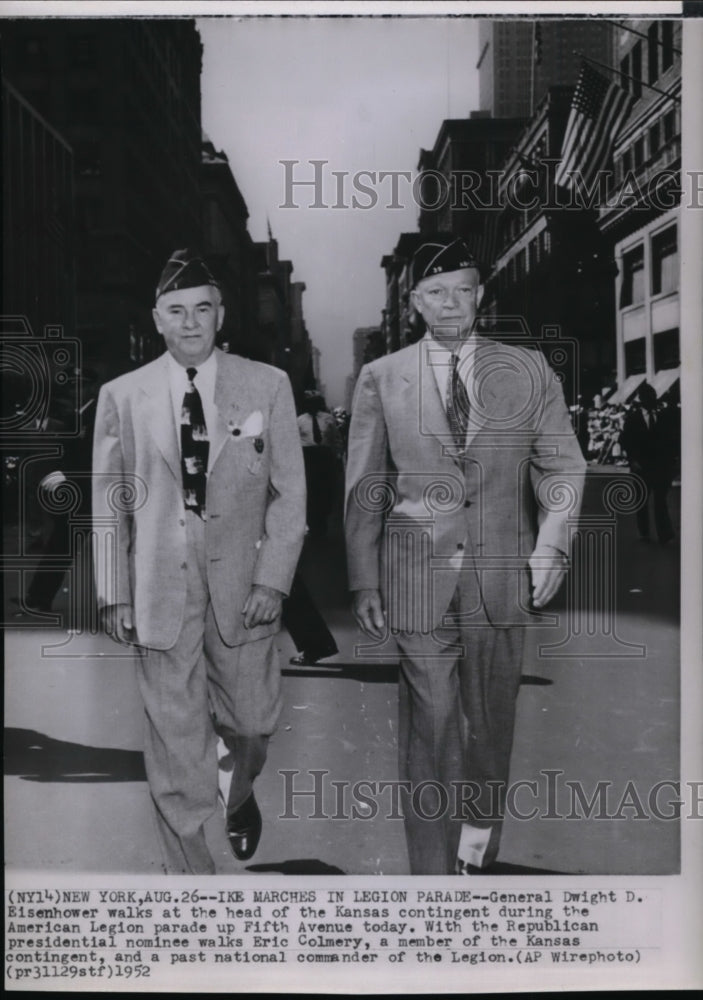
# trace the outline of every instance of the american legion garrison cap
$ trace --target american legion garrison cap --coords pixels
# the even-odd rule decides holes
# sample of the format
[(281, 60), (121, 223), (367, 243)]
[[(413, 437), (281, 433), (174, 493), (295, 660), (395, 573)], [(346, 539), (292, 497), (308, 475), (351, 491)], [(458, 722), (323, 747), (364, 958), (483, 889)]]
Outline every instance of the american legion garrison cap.
[(213, 275), (202, 256), (195, 250), (187, 248), (173, 251), (161, 273), (155, 294), (155, 299), (168, 292), (207, 285), (212, 285), (219, 288), (219, 283)]
[(479, 263), (463, 238), (446, 234), (435, 237), (420, 245), (413, 256), (411, 264), (411, 275), (413, 288), (423, 279), (441, 273), (453, 271), (468, 267), (479, 267)]

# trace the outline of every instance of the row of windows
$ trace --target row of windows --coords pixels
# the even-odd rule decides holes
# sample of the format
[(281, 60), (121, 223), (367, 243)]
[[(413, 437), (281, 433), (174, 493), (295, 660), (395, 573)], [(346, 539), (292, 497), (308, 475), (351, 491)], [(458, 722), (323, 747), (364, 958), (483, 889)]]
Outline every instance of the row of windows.
[(670, 143), (678, 133), (676, 109), (672, 109), (652, 125), (647, 132), (640, 135), (631, 146), (624, 150), (615, 165), (617, 179), (621, 180), (632, 171), (636, 172), (648, 161), (656, 157), (658, 153)]
[(548, 258), (551, 248), (551, 236), (547, 229), (543, 229), (521, 250), (511, 258), (498, 274), (498, 286), (501, 291), (526, 277), (536, 266)]
[(643, 63), (646, 59), (646, 82), (651, 85), (672, 66), (674, 61), (674, 51), (673, 36), (674, 22), (670, 20), (653, 21), (647, 31), (647, 40), (638, 40), (630, 51), (620, 62), (621, 80), (622, 87), (636, 98), (642, 96), (642, 85), (645, 80)]
[[(652, 339), (655, 371), (677, 368), (680, 363), (679, 334), (678, 328), (674, 328), (654, 334)], [(644, 336), (625, 343), (625, 371), (626, 377), (646, 373), (646, 341)]]
[[(675, 291), (679, 286), (679, 263), (677, 239), (677, 226), (673, 224), (664, 230), (653, 235), (650, 242), (651, 267), (650, 274), (650, 294), (654, 296)], [(622, 280), (620, 299), (620, 308), (643, 303), (646, 297), (645, 264), (645, 245), (642, 241), (623, 255)]]

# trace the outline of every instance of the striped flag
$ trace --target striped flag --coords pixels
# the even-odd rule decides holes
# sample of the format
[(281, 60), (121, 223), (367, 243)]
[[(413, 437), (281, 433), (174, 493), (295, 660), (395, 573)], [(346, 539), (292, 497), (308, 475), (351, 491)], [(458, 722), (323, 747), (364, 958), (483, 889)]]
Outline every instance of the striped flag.
[(584, 61), (574, 95), (562, 146), (561, 161), (555, 175), (555, 185), (569, 187), (573, 184), (569, 172), (578, 172), (583, 183), (588, 185), (608, 161), (616, 134), (629, 115), (635, 99), (614, 82), (610, 83)]

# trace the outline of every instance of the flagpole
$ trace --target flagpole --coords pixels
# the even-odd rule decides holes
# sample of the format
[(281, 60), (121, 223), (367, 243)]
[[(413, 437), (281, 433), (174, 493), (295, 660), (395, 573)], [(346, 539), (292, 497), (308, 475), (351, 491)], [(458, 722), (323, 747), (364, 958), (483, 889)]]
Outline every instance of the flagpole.
[(605, 69), (611, 72), (617, 73), (620, 78), (627, 79), (656, 92), (678, 103), (681, 103), (681, 98), (670, 92), (665, 91), (652, 85), (638, 78), (625, 74), (611, 66), (587, 56), (584, 53), (577, 50), (572, 50), (573, 54), (580, 56), (585, 61)]

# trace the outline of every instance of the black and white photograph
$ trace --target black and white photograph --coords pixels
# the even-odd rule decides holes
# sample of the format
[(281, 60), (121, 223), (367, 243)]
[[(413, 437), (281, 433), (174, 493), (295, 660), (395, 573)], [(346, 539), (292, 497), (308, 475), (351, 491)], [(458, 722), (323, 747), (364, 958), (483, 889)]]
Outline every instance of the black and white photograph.
[(701, 987), (701, 618), (703, 162), (700, 104), (703, 3), (26, 4), (2, 6), (2, 442), (6, 987), (10, 990), (440, 992)]

